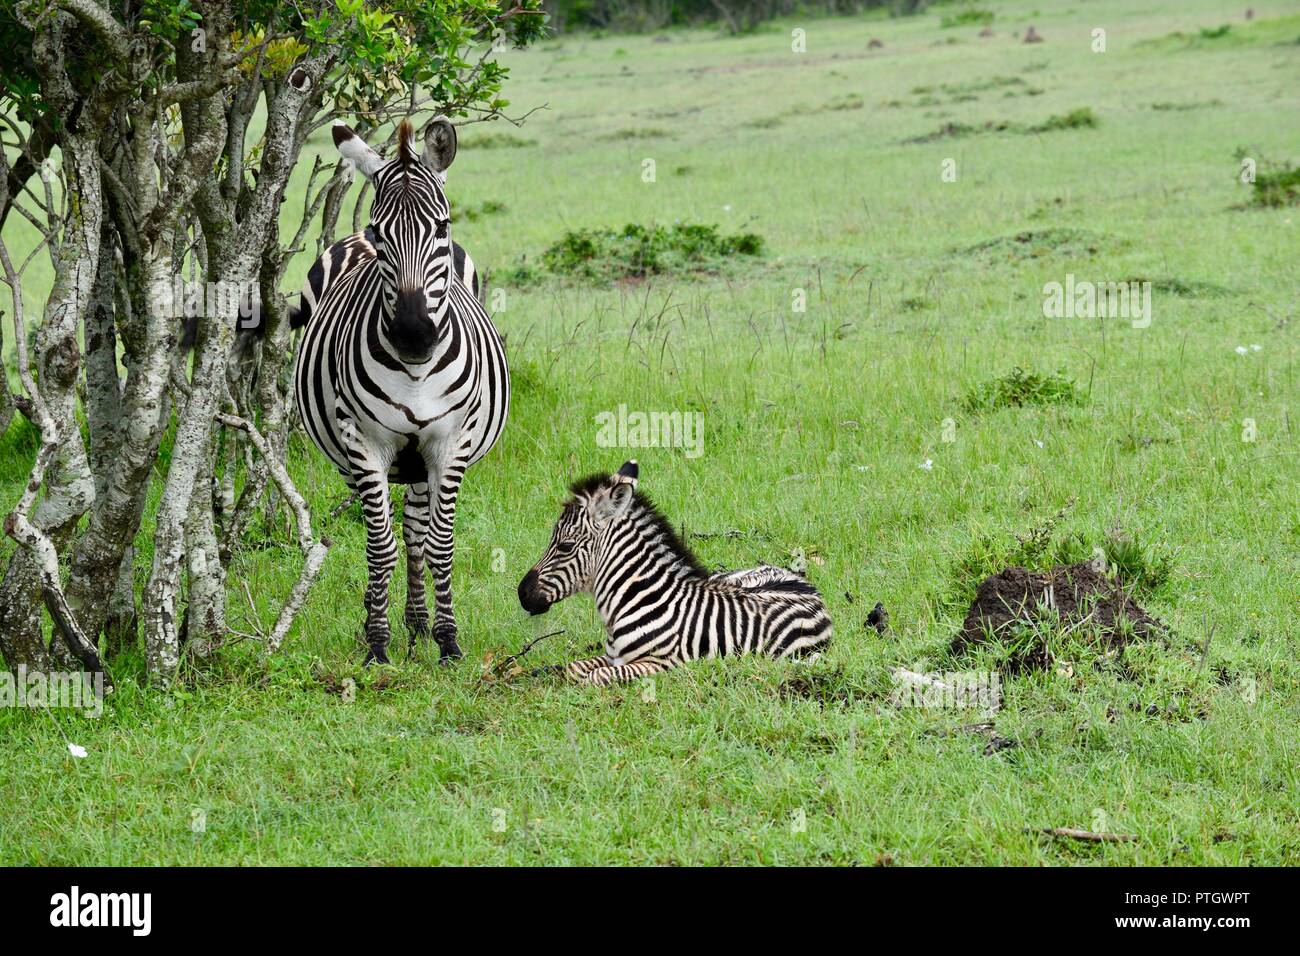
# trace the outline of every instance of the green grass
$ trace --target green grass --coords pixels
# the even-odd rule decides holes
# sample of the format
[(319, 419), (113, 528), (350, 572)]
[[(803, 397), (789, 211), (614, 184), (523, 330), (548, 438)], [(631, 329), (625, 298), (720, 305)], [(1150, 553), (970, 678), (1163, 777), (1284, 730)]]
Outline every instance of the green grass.
[[(1219, 39), (1167, 42), (1226, 21), (1210, 2), (992, 2), (998, 36), (977, 41), (975, 25), (943, 30), (937, 17), (779, 22), (738, 38), (674, 30), (670, 39), (569, 37), (506, 56), (519, 109), (549, 103), (501, 150), (494, 129), (466, 133), (448, 188), (458, 209), (503, 208), (457, 221), (453, 233), (491, 273), (536, 260), (569, 232), (683, 221), (762, 237), (764, 254), (717, 275), (651, 275), (635, 283), (554, 279), (504, 289), (495, 318), (508, 337), (515, 396), (501, 444), (468, 475), (458, 516), (455, 580), (464, 663), (437, 669), (424, 653), (379, 673), (358, 666), (365, 537), (354, 508), (328, 519), (344, 487), (299, 435), (289, 464), (334, 549), (281, 655), (266, 663), (248, 641), (206, 660), (171, 698), (138, 689), (139, 661), (120, 663), (120, 689), (97, 722), (65, 712), (0, 711), (0, 863), (778, 863), (1255, 864), (1300, 862), (1297, 756), (1300, 543), (1294, 207), (1250, 208), (1234, 149), (1295, 161), (1295, 4), (1267, 3)], [(525, 676), (479, 685), (479, 667), (554, 629), (525, 659), (533, 667), (585, 654), (603, 636), (590, 600), (576, 597), (536, 620), (519, 610), (514, 586), (543, 549), (569, 479), (638, 457), (643, 487), (688, 534), (705, 563), (737, 567), (804, 556), (837, 624), (831, 651), (812, 666), (749, 660), (699, 663), (642, 686), (592, 691)], [(1006, 557), (1086, 559), (1100, 545), (1170, 633), (1131, 644), (1117, 662), (1063, 634), (1052, 639), (1073, 666), (1005, 678), (996, 733), (1019, 744), (1004, 750), (961, 728), (981, 719), (969, 710), (894, 707), (890, 668), (935, 671), (998, 666), (998, 647), (954, 662), (947, 654), (977, 576)], [(294, 544), (280, 529), (232, 566), (231, 627), (270, 626), (300, 567)], [(1121, 320), (1044, 318), (1043, 285), (1071, 274), (1094, 281), (1158, 278), (1148, 329)], [(596, 414), (618, 408), (704, 413), (704, 453), (597, 447)], [(1060, 371), (1087, 400), (965, 410), (964, 395), (1015, 368)], [(1086, 107), (1096, 128), (1026, 137), (1009, 130), (902, 145), (944, 123), (1030, 125)], [(15, 502), (34, 444), (19, 425), (0, 441), (0, 502)], [(1101, 816), (1136, 842), (1087, 845), (1025, 835), (1022, 827), (1093, 827)], [(920, 83), (976, 99), (921, 105), (912, 90)], [(862, 625), (877, 599), (891, 614), (884, 636)], [(1041, 96), (1004, 98), (1012, 76), (1028, 77)], [(1090, 29), (1108, 27), (1108, 53), (1091, 53)], [(790, 53), (791, 26), (807, 29), (808, 53)], [(1029, 47), (1011, 37), (1033, 23), (1046, 41)], [(394, 645), (402, 645), (401, 593), (394, 593)], [(1151, 110), (1151, 102), (1197, 102), (1197, 110)], [(286, 202), (286, 222), (302, 205), (299, 181)], [(16, 224), (15, 255), (31, 241)], [(332, 152), (322, 132), (308, 151)], [(71, 758), (64, 735), (89, 753)]]

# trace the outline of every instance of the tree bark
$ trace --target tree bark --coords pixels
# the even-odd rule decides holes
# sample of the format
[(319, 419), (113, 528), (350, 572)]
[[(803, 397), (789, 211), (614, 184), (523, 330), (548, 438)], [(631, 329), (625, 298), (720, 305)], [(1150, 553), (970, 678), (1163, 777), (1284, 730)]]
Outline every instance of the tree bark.
[[(58, 447), (44, 476), (44, 495), (31, 514), (6, 523), (6, 530), (24, 545), (11, 558), (0, 591), (0, 649), (11, 666), (47, 667), (50, 659), (44, 645), (39, 608), (53, 584), (59, 584), (58, 554), (95, 498), (95, 488), (80, 431), (75, 427), (80, 350), (76, 338), (93, 294), (103, 208), (99, 182), (97, 143), (90, 136), (68, 133), (63, 144), (69, 212), (55, 257), (55, 278), (36, 339), (38, 373), (35, 386), (50, 421), (71, 426), (58, 429)], [(38, 61), (49, 55), (47, 38), (35, 51)], [(85, 662), (91, 659), (82, 646), (72, 648)], [(56, 602), (62, 614), (66, 605), (60, 588)], [(54, 436), (42, 435), (43, 442)]]

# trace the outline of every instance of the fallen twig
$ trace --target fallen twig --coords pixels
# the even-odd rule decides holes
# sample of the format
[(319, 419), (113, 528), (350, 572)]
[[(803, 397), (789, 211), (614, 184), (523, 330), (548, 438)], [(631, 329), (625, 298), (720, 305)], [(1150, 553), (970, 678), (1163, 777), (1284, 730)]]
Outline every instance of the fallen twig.
[[(503, 659), (495, 664), (489, 669), (485, 669), (480, 678), (480, 684), (507, 676), (514, 676), (513, 672), (509, 672), (509, 668), (521, 659), (537, 644), (544, 639), (564, 633), (563, 629), (540, 635), (526, 643), (520, 651)], [(518, 672), (523, 672), (521, 667)]]
[(354, 503), (359, 500), (360, 495), (359, 491), (355, 491), (339, 504), (332, 509), (329, 515), (330, 520), (334, 519)]
[(1128, 834), (1100, 833), (1065, 827), (1043, 828), (1024, 827), (1022, 832), (1042, 834), (1091, 842), (1134, 842), (1138, 839), (1136, 835)]

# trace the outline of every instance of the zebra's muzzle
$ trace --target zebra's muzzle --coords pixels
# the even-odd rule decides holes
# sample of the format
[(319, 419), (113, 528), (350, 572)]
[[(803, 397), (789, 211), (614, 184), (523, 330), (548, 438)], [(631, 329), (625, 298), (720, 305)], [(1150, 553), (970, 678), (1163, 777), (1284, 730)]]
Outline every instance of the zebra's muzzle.
[(532, 615), (537, 615), (545, 613), (552, 603), (539, 591), (539, 577), (535, 569), (531, 569), (519, 584), (518, 593), (521, 606)]
[(394, 314), (387, 330), (387, 336), (401, 360), (413, 364), (423, 363), (430, 358), (436, 341), (436, 328), (428, 312), (423, 289), (413, 290), (402, 290), (398, 292)]

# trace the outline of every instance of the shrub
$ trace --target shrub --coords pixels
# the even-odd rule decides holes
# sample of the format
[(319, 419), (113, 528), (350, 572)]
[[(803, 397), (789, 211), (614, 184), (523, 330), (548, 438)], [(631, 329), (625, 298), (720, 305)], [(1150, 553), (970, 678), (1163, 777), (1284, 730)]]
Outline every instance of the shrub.
[(1097, 118), (1089, 107), (1082, 107), (1073, 110), (1066, 114), (1052, 116), (1042, 123), (1029, 128), (1031, 132), (1047, 132), (1070, 129), (1093, 128), (1099, 124)]
[(736, 256), (759, 256), (764, 244), (761, 237), (752, 233), (722, 235), (716, 226), (693, 224), (674, 224), (667, 227), (629, 224), (620, 229), (588, 229), (569, 232), (543, 252), (540, 258), (542, 268), (554, 274), (601, 280), (624, 278), (641, 278), (651, 274), (714, 271), (727, 259)]
[(962, 405), (968, 412), (975, 412), (1027, 406), (1044, 406), (1064, 404), (1080, 404), (1080, 399), (1073, 379), (1066, 377), (1063, 370), (1055, 374), (1041, 375), (1016, 367), (1008, 374), (977, 385), (966, 394)]
[(460, 147), (476, 150), (485, 149), (512, 148), (522, 148), (536, 145), (536, 141), (507, 132), (494, 132), (466, 136), (460, 140)]
[(1283, 164), (1280, 169), (1267, 173), (1257, 172), (1253, 186), (1251, 201), (1256, 206), (1274, 208), (1300, 204), (1300, 168), (1294, 168), (1289, 164)]
[(993, 12), (978, 8), (965, 8), (956, 12), (942, 15), (940, 24), (941, 28), (952, 28), (971, 25), (985, 26), (991, 24), (995, 18)]

